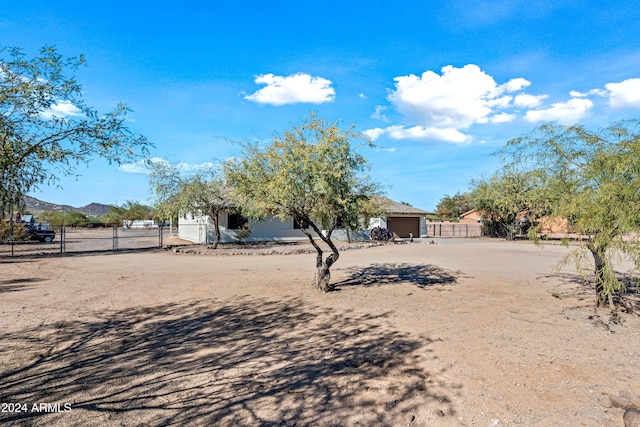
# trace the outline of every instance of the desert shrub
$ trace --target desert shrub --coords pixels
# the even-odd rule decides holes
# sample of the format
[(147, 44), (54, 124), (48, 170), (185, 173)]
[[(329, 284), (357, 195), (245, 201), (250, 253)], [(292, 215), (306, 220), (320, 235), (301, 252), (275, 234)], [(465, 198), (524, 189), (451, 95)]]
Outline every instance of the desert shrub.
[(381, 241), (387, 241), (391, 239), (392, 238), (392, 234), (388, 229), (380, 227), (376, 227), (371, 230), (370, 236), (372, 240)]
[(28, 234), (24, 226), (20, 223), (12, 225), (9, 221), (2, 221), (0, 224), (0, 241), (4, 242), (12, 240), (23, 240), (27, 238)]
[(240, 243), (245, 239), (251, 235), (252, 231), (248, 224), (244, 224), (241, 228), (236, 231), (235, 236), (236, 240)]

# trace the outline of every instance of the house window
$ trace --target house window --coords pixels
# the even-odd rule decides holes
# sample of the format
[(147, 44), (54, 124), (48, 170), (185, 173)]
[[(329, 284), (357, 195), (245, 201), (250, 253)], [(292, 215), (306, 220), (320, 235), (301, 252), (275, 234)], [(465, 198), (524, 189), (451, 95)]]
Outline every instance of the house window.
[(228, 216), (228, 229), (232, 230), (236, 230), (246, 228), (248, 225), (248, 219), (239, 214), (235, 213), (229, 213)]
[(307, 229), (309, 228), (309, 224), (305, 221), (302, 221), (302, 222), (295, 218), (294, 217), (293, 224), (293, 228), (296, 229), (303, 229), (301, 228)]

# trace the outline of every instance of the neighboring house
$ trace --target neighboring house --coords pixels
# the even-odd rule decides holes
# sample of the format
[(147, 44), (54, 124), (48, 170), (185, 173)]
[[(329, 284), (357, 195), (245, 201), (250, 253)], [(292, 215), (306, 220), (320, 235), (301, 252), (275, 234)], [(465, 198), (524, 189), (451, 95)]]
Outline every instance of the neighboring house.
[(410, 232), (413, 237), (418, 237), (426, 235), (426, 217), (431, 213), (408, 205), (396, 202), (383, 196), (381, 200), (387, 214), (388, 215), (376, 218), (372, 218), (369, 222), (369, 229), (373, 228), (377, 226), (388, 229), (395, 237), (406, 238), (410, 237)]
[[(248, 227), (251, 231), (249, 235), (240, 239), (244, 241), (284, 241), (307, 240), (307, 238), (300, 229), (300, 225), (292, 218), (283, 221), (271, 214), (261, 221), (249, 220), (236, 213), (224, 212), (219, 216), (220, 238), (221, 243), (230, 243), (238, 241)], [(411, 232), (415, 238), (426, 234), (425, 217), (428, 212), (399, 203), (387, 198), (381, 198), (388, 215), (369, 219), (369, 227), (362, 230), (350, 231), (350, 237), (355, 240), (364, 240), (369, 239), (369, 230), (377, 226), (388, 228), (396, 237), (407, 238)], [(215, 241), (215, 232), (213, 221), (207, 216), (194, 216), (190, 214), (179, 217), (178, 228), (178, 238), (198, 243), (211, 243)], [(347, 240), (346, 229), (335, 229), (332, 235), (335, 240)]]
[(550, 234), (563, 233), (570, 233), (570, 227), (569, 222), (567, 218), (553, 218), (545, 216), (537, 220), (541, 224), (540, 233), (545, 234), (552, 233)]
[[(553, 218), (545, 216), (535, 220), (542, 225), (541, 226), (540, 233), (564, 233), (569, 232), (569, 221), (565, 218)], [(484, 220), (482, 212), (475, 209), (463, 213), (460, 217), (459, 223), (469, 224), (476, 223), (480, 223)], [(528, 219), (530, 215), (529, 211), (526, 210), (519, 213), (516, 217), (517, 220)]]
[(481, 223), (483, 219), (482, 216), (481, 212), (475, 209), (468, 211), (460, 215), (459, 222), (459, 223), (468, 224), (474, 224)]

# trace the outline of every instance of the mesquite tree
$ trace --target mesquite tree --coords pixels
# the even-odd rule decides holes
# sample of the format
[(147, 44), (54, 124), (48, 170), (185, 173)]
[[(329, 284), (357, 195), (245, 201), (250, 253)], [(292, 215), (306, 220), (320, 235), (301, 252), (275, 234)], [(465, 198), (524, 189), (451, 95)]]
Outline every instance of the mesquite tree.
[(60, 176), (77, 175), (76, 167), (97, 155), (117, 164), (147, 153), (149, 144), (145, 137), (131, 132), (126, 125), (127, 107), (121, 103), (110, 112), (103, 115), (84, 103), (80, 86), (74, 76), (67, 75), (85, 63), (82, 56), (64, 59), (53, 47), (46, 47), (40, 50), (40, 56), (28, 59), (20, 49), (0, 49), (0, 183), (0, 215), (22, 204), (24, 195), (42, 185), (58, 184)]
[[(225, 175), (246, 213), (254, 217), (263, 217), (272, 213), (282, 220), (294, 219), (317, 252), (316, 260), (315, 283), (319, 289), (325, 291), (329, 290), (330, 268), (339, 259), (339, 252), (332, 240), (332, 234), (337, 227), (354, 227), (357, 217), (369, 213), (375, 206), (370, 197), (379, 194), (379, 187), (367, 175), (368, 165), (366, 159), (356, 152), (353, 141), (360, 140), (369, 145), (369, 141), (351, 128), (343, 131), (337, 122), (332, 123), (319, 119), (312, 113), (310, 118), (274, 137), (272, 142), (264, 147), (257, 143), (244, 143), (242, 157), (226, 162)], [(328, 246), (330, 253), (325, 259), (321, 241)]]
[(190, 215), (195, 217), (199, 215), (208, 216), (213, 221), (216, 235), (212, 248), (216, 250), (220, 241), (220, 229), (219, 224), (220, 214), (234, 210), (237, 206), (232, 199), (217, 166), (212, 164), (207, 164), (194, 171), (183, 171), (179, 165), (156, 159), (146, 161), (150, 171), (149, 179), (151, 190), (155, 197), (156, 216), (167, 218)]
[[(597, 307), (608, 303), (611, 307), (613, 293), (624, 289), (624, 284), (619, 281), (613, 263), (617, 254), (623, 254), (634, 263), (636, 270), (640, 269), (640, 235), (638, 231), (640, 224), (640, 120), (630, 120), (617, 123), (596, 131), (588, 130), (581, 126), (561, 126), (554, 124), (543, 124), (528, 135), (509, 141), (501, 153), (503, 160), (513, 166), (529, 170), (540, 180), (539, 187), (541, 198), (546, 204), (545, 209), (549, 216), (568, 220), (581, 245), (566, 260), (575, 260), (582, 271), (586, 254), (592, 255)], [(528, 233), (532, 239), (537, 240), (540, 223)]]

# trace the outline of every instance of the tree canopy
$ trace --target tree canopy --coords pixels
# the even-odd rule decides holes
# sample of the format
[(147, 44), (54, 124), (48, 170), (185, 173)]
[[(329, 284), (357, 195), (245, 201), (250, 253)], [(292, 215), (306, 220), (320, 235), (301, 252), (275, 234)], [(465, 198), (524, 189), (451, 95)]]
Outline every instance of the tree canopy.
[(446, 195), (441, 198), (436, 208), (436, 215), (441, 219), (446, 221), (457, 220), (462, 214), (471, 210), (474, 208), (473, 201), (469, 193), (462, 193), (458, 192), (452, 196)]
[(43, 47), (37, 57), (28, 58), (20, 48), (0, 49), (0, 181), (0, 210), (4, 214), (15, 205), (23, 205), (23, 195), (43, 185), (56, 185), (61, 176), (76, 175), (78, 165), (99, 156), (115, 163), (128, 161), (147, 151), (149, 144), (146, 137), (132, 133), (125, 124), (129, 109), (123, 104), (119, 104), (110, 112), (102, 114), (84, 102), (80, 85), (72, 74), (86, 62), (82, 56), (63, 58), (54, 47)]
[[(313, 112), (310, 118), (274, 137), (272, 142), (266, 146), (250, 142), (243, 144), (243, 155), (226, 163), (224, 173), (248, 216), (263, 217), (272, 214), (284, 220), (292, 217), (317, 251), (316, 264), (316, 286), (325, 291), (329, 289), (330, 267), (338, 260), (339, 252), (332, 240), (332, 234), (337, 227), (357, 228), (358, 218), (378, 208), (371, 197), (380, 194), (379, 186), (368, 177), (368, 161), (355, 150), (354, 142), (359, 140), (365, 145), (371, 144), (361, 134), (354, 132), (352, 127), (346, 130), (341, 129), (338, 122), (330, 122), (317, 118)], [(324, 259), (320, 241), (327, 245), (331, 253)]]
[[(561, 126), (554, 124), (546, 124), (537, 128), (529, 134), (509, 141), (501, 152), (502, 160), (511, 167), (522, 168), (537, 178), (538, 200), (544, 200), (546, 213), (551, 217), (568, 219), (579, 240), (580, 246), (571, 254), (581, 271), (584, 271), (585, 252), (592, 254), (597, 305), (612, 304), (612, 297), (615, 292), (624, 289), (624, 283), (620, 282), (614, 267), (614, 261), (619, 254), (623, 254), (635, 263), (636, 270), (640, 268), (640, 236), (637, 231), (640, 224), (640, 120), (630, 120), (612, 124), (608, 127), (593, 131), (580, 126)], [(538, 241), (538, 225), (530, 229), (530, 237)]]
[(485, 233), (492, 235), (506, 238), (511, 241), (517, 234), (526, 233), (533, 221), (545, 213), (545, 203), (541, 197), (538, 177), (534, 172), (506, 167), (487, 177), (472, 181), (470, 197), (475, 208), (482, 212), (484, 220)]
[(152, 208), (136, 201), (128, 200), (120, 205), (110, 206), (109, 211), (101, 218), (104, 223), (121, 224), (130, 227), (134, 220), (145, 220), (152, 219), (154, 214)]
[(151, 171), (149, 180), (152, 192), (155, 196), (156, 216), (163, 218), (163, 219), (189, 215), (203, 215), (208, 216), (213, 220), (216, 236), (213, 249), (218, 247), (220, 240), (220, 233), (219, 220), (221, 212), (234, 210), (236, 205), (230, 196), (230, 192), (218, 167), (212, 164), (201, 168), (194, 173), (184, 173), (177, 164), (170, 163), (166, 161), (149, 161), (148, 165)]

